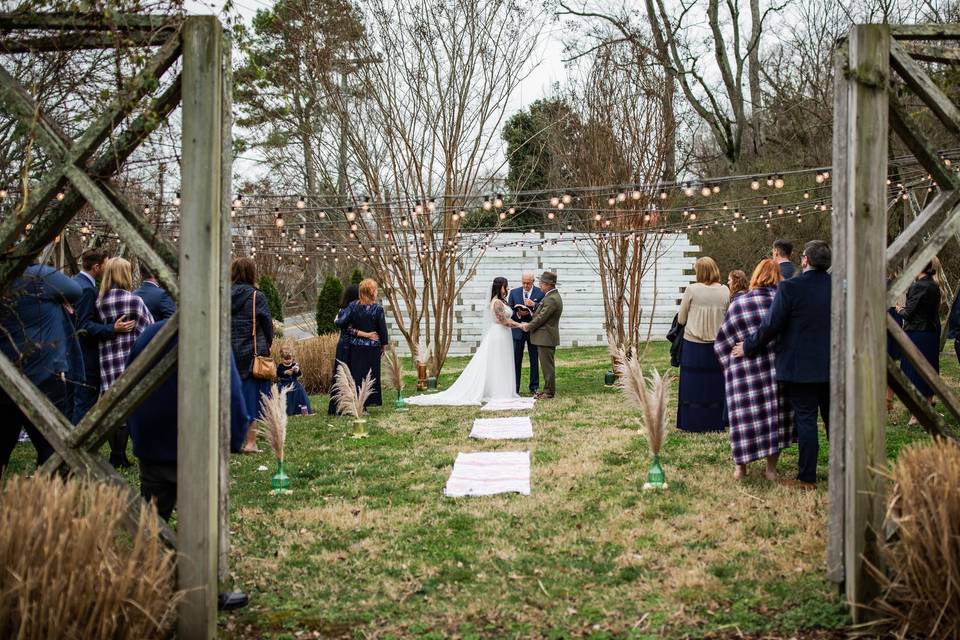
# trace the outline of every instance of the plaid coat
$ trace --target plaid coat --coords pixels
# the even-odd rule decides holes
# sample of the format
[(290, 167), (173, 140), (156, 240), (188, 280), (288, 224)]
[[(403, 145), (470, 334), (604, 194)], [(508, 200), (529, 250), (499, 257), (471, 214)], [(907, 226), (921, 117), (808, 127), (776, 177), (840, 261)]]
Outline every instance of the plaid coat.
[(136, 320), (137, 324), (133, 331), (126, 333), (118, 333), (111, 339), (99, 343), (99, 361), (101, 377), (100, 393), (105, 393), (123, 372), (129, 354), (135, 342), (145, 328), (154, 323), (154, 319), (141, 298), (123, 289), (112, 289), (98, 299), (96, 304), (100, 322), (112, 325), (121, 315), (125, 315), (127, 320)]
[(724, 373), (726, 400), (729, 417), (732, 454), (736, 464), (744, 464), (779, 452), (796, 440), (796, 431), (781, 388), (776, 380), (774, 343), (770, 343), (754, 356), (738, 358), (730, 357), (736, 343), (741, 342), (756, 331), (767, 314), (776, 292), (774, 287), (761, 287), (736, 297), (731, 302), (714, 344), (714, 349)]

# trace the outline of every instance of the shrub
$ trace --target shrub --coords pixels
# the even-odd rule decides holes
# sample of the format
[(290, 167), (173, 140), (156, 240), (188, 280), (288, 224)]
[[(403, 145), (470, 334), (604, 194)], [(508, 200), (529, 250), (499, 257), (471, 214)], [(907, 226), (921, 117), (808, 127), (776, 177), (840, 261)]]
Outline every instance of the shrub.
[(362, 272), (359, 268), (355, 268), (351, 275), (351, 279), (350, 280), (351, 284), (359, 285), (364, 278), (364, 276)]
[(273, 358), (279, 363), (279, 354), (282, 347), (291, 346), (301, 367), (302, 373), (300, 380), (308, 394), (314, 395), (328, 393), (332, 382), (332, 373), (336, 355), (336, 347), (339, 340), (339, 333), (332, 333), (300, 341), (295, 341), (288, 339), (275, 340), (271, 350)]
[(283, 322), (284, 318), (283, 307), (281, 296), (272, 279), (269, 275), (263, 274), (259, 280), (258, 287), (265, 295), (267, 299), (270, 312), (273, 319), (279, 322)]
[(0, 487), (0, 637), (28, 640), (52, 638), (131, 639), (168, 637), (175, 618), (175, 609), (179, 596), (174, 592), (175, 555), (160, 541), (155, 507), (143, 506), (135, 533), (121, 528), (126, 516), (127, 496), (123, 487), (73, 479), (12, 476)]
[(318, 296), (316, 308), (316, 326), (318, 335), (329, 333), (339, 332), (338, 327), (333, 323), (339, 309), (339, 304), (344, 288), (338, 277), (328, 275)]
[(944, 639), (960, 637), (960, 446), (950, 441), (939, 441), (932, 444), (912, 447), (902, 452), (893, 468), (894, 487), (890, 495), (888, 513), (896, 519), (898, 528), (896, 537), (885, 545), (882, 552), (889, 571), (883, 573), (874, 571), (882, 587), (882, 593), (873, 606), (882, 619), (876, 623), (899, 637), (918, 637)]

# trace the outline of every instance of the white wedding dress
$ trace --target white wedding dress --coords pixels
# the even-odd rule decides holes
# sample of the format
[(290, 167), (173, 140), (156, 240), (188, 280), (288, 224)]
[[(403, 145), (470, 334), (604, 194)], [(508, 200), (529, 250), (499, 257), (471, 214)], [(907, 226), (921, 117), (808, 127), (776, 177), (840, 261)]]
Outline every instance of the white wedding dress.
[(513, 354), (513, 340), (509, 324), (513, 311), (504, 301), (494, 298), (488, 308), (490, 323), (473, 357), (457, 379), (448, 389), (439, 393), (415, 396), (406, 399), (407, 404), (429, 406), (442, 405), (446, 406), (477, 405), (492, 399), (502, 399), (517, 398)]

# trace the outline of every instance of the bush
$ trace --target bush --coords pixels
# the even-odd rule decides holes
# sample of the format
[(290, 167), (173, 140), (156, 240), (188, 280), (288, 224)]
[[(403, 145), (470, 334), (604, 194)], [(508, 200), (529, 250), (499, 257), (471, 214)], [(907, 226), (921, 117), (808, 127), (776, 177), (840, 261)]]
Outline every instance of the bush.
[(258, 287), (265, 295), (267, 299), (270, 312), (273, 319), (279, 322), (283, 322), (284, 318), (283, 307), (281, 296), (272, 279), (269, 275), (264, 274), (259, 280)]
[(308, 394), (314, 395), (328, 393), (332, 382), (332, 375), (336, 354), (336, 349), (339, 338), (339, 333), (330, 333), (298, 342), (288, 339), (275, 340), (271, 350), (275, 361), (280, 362), (279, 354), (282, 347), (291, 346), (301, 367), (302, 375), (300, 380)]
[(357, 267), (353, 272), (351, 276), (351, 284), (359, 285), (364, 278), (362, 271)]
[(179, 595), (174, 592), (175, 554), (160, 541), (155, 507), (141, 508), (139, 524), (133, 534), (121, 528), (126, 516), (127, 496), (125, 488), (74, 479), (64, 481), (46, 476), (11, 476), (0, 489), (0, 637), (28, 640), (54, 638), (115, 639), (163, 638), (170, 635)]
[(339, 310), (339, 304), (344, 288), (338, 277), (328, 276), (318, 296), (316, 308), (316, 331), (319, 336), (328, 333), (340, 332), (334, 322), (334, 318)]
[(886, 573), (874, 572), (882, 585), (882, 594), (872, 606), (882, 618), (877, 624), (899, 637), (916, 637), (946, 639), (960, 637), (960, 445), (946, 440), (910, 448), (901, 453), (893, 469), (894, 488), (890, 495), (888, 511), (897, 521), (897, 536), (883, 547), (883, 556), (888, 568)]

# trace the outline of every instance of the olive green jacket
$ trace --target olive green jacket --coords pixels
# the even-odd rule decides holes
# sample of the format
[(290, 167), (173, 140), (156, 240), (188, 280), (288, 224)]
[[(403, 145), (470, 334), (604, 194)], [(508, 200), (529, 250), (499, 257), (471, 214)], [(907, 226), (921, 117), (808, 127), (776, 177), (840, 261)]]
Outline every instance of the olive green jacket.
[(531, 343), (538, 346), (557, 347), (560, 341), (559, 323), (563, 308), (562, 299), (558, 290), (551, 290), (544, 297), (537, 307), (528, 325)]

